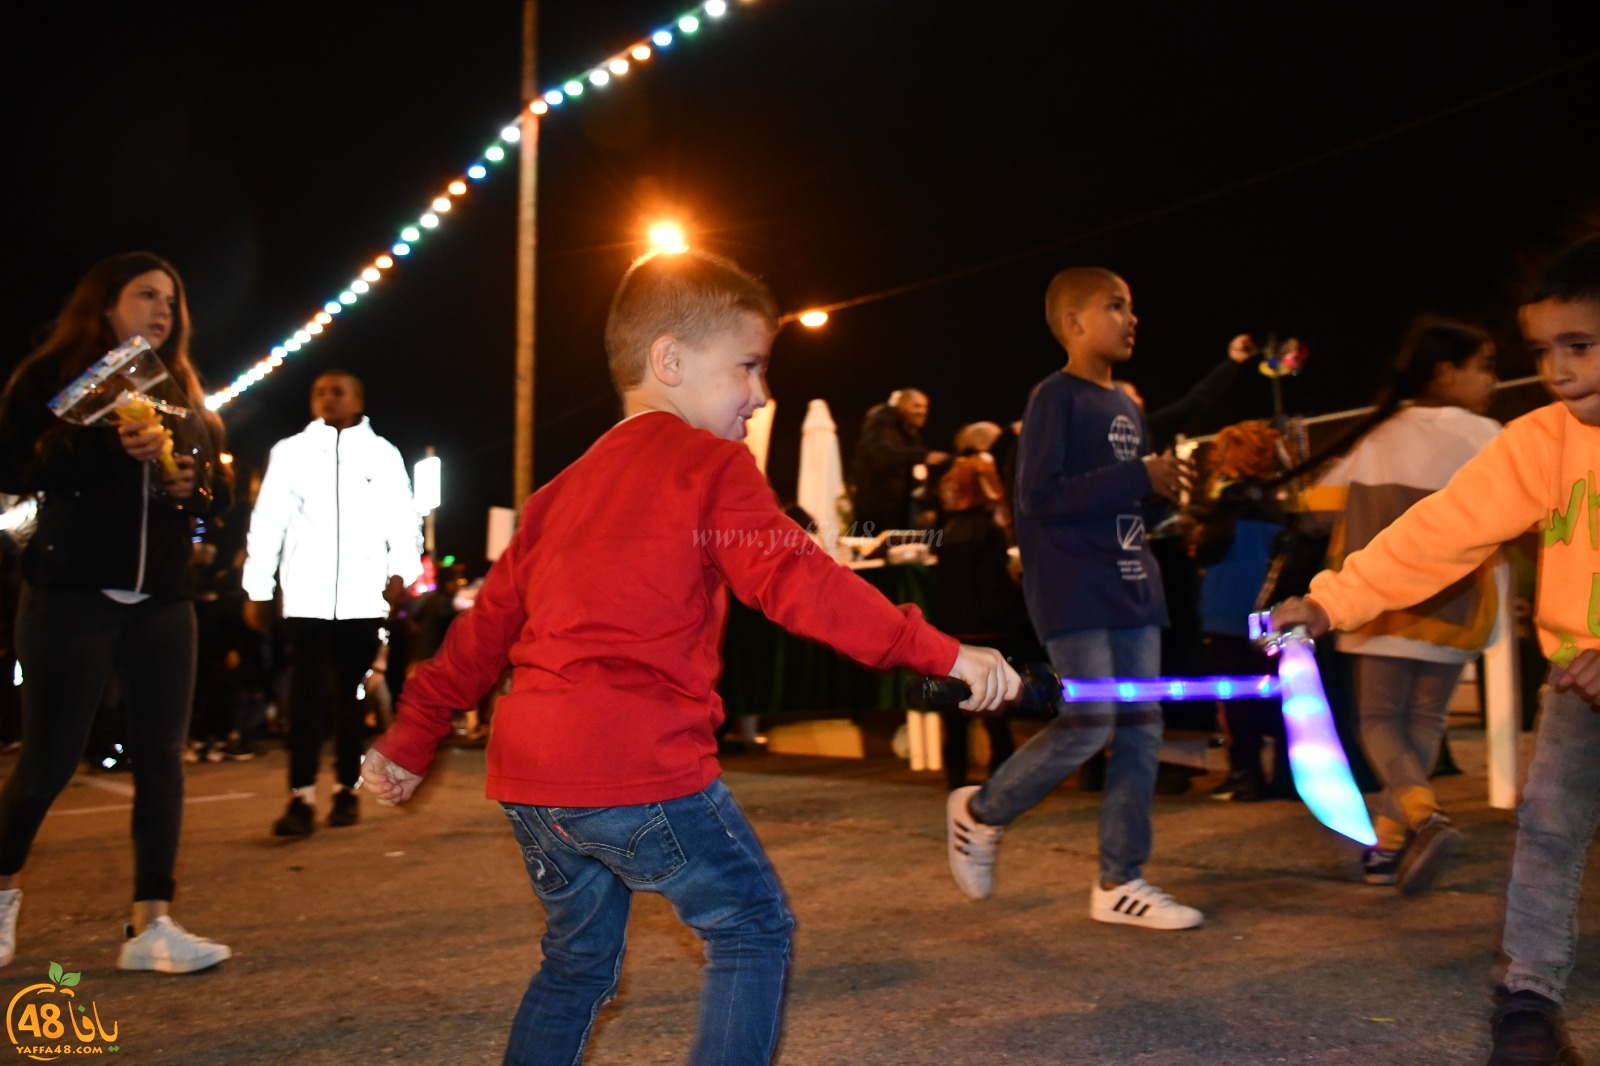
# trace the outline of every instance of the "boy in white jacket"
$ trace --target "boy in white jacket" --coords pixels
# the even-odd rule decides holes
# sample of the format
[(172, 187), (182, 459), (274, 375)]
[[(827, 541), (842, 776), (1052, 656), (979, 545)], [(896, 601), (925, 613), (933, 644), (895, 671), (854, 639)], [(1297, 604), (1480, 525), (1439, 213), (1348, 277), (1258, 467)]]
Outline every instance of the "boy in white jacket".
[(312, 423), (303, 431), (274, 445), (252, 514), (243, 577), (247, 623), (259, 631), (267, 629), (274, 592), (280, 588), (292, 661), (289, 698), (290, 805), (273, 827), (274, 836), (304, 836), (312, 832), (316, 774), (327, 727), (334, 729), (336, 789), (327, 825), (344, 827), (359, 820), (355, 791), (364, 739), (362, 712), (356, 693), (379, 645), (379, 630), (392, 602), (420, 574), (419, 523), (405, 466), (397, 448), (373, 432), (363, 414), (364, 396), (361, 381), (345, 371), (329, 371), (316, 378), (311, 394)]

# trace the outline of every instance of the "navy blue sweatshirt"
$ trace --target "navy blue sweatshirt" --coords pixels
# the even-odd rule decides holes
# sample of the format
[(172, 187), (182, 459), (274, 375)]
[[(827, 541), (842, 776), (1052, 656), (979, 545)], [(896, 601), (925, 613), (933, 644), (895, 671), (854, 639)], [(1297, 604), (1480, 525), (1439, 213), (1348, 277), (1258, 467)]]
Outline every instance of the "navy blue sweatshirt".
[(1138, 406), (1122, 392), (1058, 371), (1034, 388), (1025, 411), (1017, 464), (1017, 534), (1024, 565), (1024, 590), (1031, 619), (1040, 640), (1075, 631), (1168, 624), (1168, 618), (1158, 565), (1145, 540), (1145, 502), (1153, 488), (1141, 458), (1151, 451), (1145, 419)]

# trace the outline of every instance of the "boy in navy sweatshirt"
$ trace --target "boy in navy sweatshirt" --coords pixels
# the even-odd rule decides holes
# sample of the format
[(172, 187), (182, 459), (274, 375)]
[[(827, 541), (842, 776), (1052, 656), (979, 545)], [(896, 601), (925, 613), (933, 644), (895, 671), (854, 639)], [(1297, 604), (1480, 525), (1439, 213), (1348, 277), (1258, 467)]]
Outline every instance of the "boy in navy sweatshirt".
[[(1136, 324), (1129, 287), (1119, 276), (1100, 268), (1073, 268), (1055, 275), (1046, 293), (1046, 317), (1052, 332), (1068, 353), (1068, 364), (1035, 387), (1024, 414), (1016, 487), (1016, 522), (1029, 615), (1056, 671), (1066, 678), (1151, 677), (1159, 671), (1160, 630), (1169, 621), (1157, 563), (1145, 541), (1144, 504), (1153, 495), (1175, 500), (1192, 475), (1170, 452), (1153, 455), (1142, 409), (1113, 384), (1113, 371), (1132, 356)], [(1041, 801), (1080, 765), (1111, 742), (1100, 820), (1101, 874), (1090, 895), (1092, 919), (1163, 930), (1198, 926), (1204, 917), (1141, 878), (1151, 848), (1151, 809), (1162, 729), (1160, 705), (1151, 703), (1076, 703), (1016, 752), (983, 786), (954, 790), (947, 802), (948, 856), (958, 887), (973, 900), (992, 894), (995, 853), (1005, 826)]]

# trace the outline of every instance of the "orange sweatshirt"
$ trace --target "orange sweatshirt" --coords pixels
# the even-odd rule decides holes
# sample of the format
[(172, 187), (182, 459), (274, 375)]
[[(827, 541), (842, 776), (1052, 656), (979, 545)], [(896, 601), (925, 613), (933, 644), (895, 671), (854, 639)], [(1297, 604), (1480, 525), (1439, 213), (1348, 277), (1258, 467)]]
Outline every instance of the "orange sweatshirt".
[(1581, 650), (1600, 648), (1600, 427), (1584, 425), (1557, 402), (1513, 422), (1441, 490), (1420, 501), (1361, 550), (1350, 555), (1339, 572), (1325, 571), (1312, 580), (1309, 597), (1326, 611), (1335, 630), (1356, 629), (1383, 611), (1403, 608), (1424, 599), (1472, 571), (1501, 544), (1536, 526), (1542, 535), (1535, 619), (1544, 653), (1558, 665), (1567, 666)]

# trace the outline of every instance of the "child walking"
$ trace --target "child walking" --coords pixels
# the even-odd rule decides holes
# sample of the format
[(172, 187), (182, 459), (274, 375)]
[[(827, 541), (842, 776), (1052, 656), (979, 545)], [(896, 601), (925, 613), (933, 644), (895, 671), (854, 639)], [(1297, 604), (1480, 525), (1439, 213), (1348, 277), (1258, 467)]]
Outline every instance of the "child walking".
[[(1449, 700), (1465, 664), (1475, 658), (1491, 637), (1498, 609), (1492, 565), (1487, 563), (1419, 603), (1384, 613), (1336, 639), (1339, 650), (1354, 656), (1360, 739), (1366, 758), (1384, 787), (1376, 810), (1377, 845), (1364, 853), (1364, 877), (1369, 884), (1398, 886), (1407, 895), (1427, 890), (1462, 841), (1429, 783), (1445, 732)], [(1314, 513), (1336, 517), (1329, 562), (1337, 570), (1345, 555), (1359, 550), (1418, 501), (1439, 490), (1499, 433), (1500, 424), (1483, 416), (1494, 396), (1494, 345), (1483, 331), (1455, 321), (1421, 320), (1412, 327), (1401, 346), (1389, 384), (1375, 410), (1339, 450), (1348, 449), (1306, 495), (1304, 506)]]
[[(1141, 407), (1112, 384), (1113, 369), (1131, 358), (1137, 321), (1126, 281), (1102, 268), (1075, 268), (1057, 273), (1046, 293), (1046, 321), (1068, 354), (1068, 364), (1035, 387), (1024, 414), (1016, 487), (1017, 527), (1029, 615), (1056, 671), (1065, 677), (1149, 677), (1159, 673), (1160, 629), (1168, 622), (1158, 566), (1144, 539), (1144, 504), (1153, 495), (1174, 501), (1189, 482), (1189, 469), (1170, 454), (1152, 455)], [(1142, 879), (1152, 846), (1151, 809), (1163, 723), (1159, 703), (1078, 703), (1029, 740), (984, 783), (951, 791), (947, 803), (947, 854), (959, 890), (974, 900), (991, 895), (996, 851), (1005, 827), (1041, 801), (1084, 762), (1111, 743), (1100, 815), (1100, 874), (1090, 893), (1092, 919), (1161, 930), (1199, 926), (1203, 915)]]
[(1382, 613), (1423, 601), (1472, 573), (1504, 542), (1537, 525), (1543, 535), (1536, 619), (1541, 646), (1551, 662), (1533, 759), (1521, 802), (1501, 947), (1508, 960), (1493, 1017), (1494, 1044), (1488, 1066), (1529, 1066), (1581, 1062), (1561, 1016), (1561, 1002), (1575, 961), (1577, 905), (1585, 857), (1600, 814), (1600, 492), (1594, 473), (1600, 469), (1600, 238), (1592, 238), (1564, 252), (1536, 285), (1520, 312), (1522, 333), (1556, 402), (1513, 421), (1444, 488), (1418, 503), (1333, 572), (1318, 574), (1306, 598), (1288, 600), (1273, 612), (1277, 626), (1305, 625), (1316, 636), (1331, 628), (1351, 632)]
[(794, 632), (822, 641), (872, 667), (954, 675), (972, 685), (969, 710), (993, 709), (1016, 696), (1021, 682), (996, 651), (963, 646), (931, 627), (915, 607), (895, 607), (850, 571), (817, 552), (802, 529), (786, 517), (742, 441), (746, 420), (768, 400), (764, 374), (778, 316), (765, 287), (732, 264), (704, 253), (646, 256), (627, 272), (615, 296), (606, 327), (606, 351), (625, 417), (574, 464), (527, 501), (516, 536), (484, 582), (473, 607), (453, 623), (439, 652), (406, 683), (395, 725), (367, 754), (362, 779), (384, 803), (409, 799), (451, 723), (451, 709), (475, 705), (510, 663), (511, 690), (499, 703), (488, 751), (488, 796), (500, 801), (546, 915), (542, 965), (531, 980), (513, 1024), (504, 1061), (522, 1066), (567, 1066), (580, 1061), (597, 1012), (617, 991), (632, 892), (659, 892), (704, 942), (707, 961), (690, 1064), (764, 1064), (775, 1052), (793, 919), (765, 852), (718, 774), (716, 732), (724, 716), (716, 691), (727, 590)]

